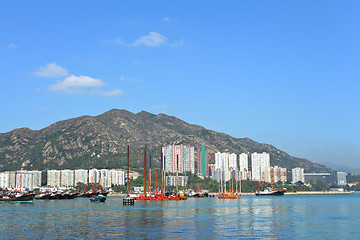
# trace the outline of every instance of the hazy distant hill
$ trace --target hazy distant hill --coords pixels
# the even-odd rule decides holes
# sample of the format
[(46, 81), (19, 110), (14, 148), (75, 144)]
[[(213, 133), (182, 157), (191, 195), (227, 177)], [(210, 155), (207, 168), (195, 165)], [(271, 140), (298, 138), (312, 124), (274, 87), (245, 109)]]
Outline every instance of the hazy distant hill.
[(43, 129), (36, 131), (25, 128), (16, 129), (10, 132), (0, 134), (0, 170), (35, 169), (41, 170), (53, 168), (57, 169), (94, 168), (107, 168), (124, 167), (126, 159), (126, 147), (129, 143), (131, 150), (131, 166), (138, 169), (142, 165), (143, 147), (144, 143), (148, 143), (150, 152), (152, 153), (153, 165), (158, 166), (160, 150), (159, 145), (164, 144), (189, 144), (198, 148), (203, 144), (209, 149), (210, 162), (214, 161), (214, 153), (218, 151), (225, 151), (237, 153), (268, 152), (271, 156), (271, 165), (276, 165), (290, 169), (294, 167), (303, 167), (307, 171), (328, 172), (333, 170), (325, 166), (313, 163), (307, 160), (293, 157), (271, 145), (258, 143), (248, 138), (235, 138), (223, 133), (219, 133), (194, 124), (189, 124), (175, 117), (160, 114), (156, 115), (143, 111), (135, 114), (125, 110), (118, 110), (114, 109), (96, 117), (85, 116), (57, 122)]

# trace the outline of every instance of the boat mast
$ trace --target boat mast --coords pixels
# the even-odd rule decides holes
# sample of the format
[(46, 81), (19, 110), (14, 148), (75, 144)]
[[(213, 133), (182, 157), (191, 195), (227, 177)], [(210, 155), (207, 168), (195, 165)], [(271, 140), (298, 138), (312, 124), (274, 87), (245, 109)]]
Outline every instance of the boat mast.
[(163, 155), (162, 150), (162, 146), (161, 144), (161, 148), (160, 161), (160, 166), (161, 182), (161, 195), (163, 195), (163, 160), (162, 153)]
[(166, 194), (166, 156), (164, 156), (164, 194)]
[(144, 165), (143, 178), (144, 178), (143, 185), (143, 189), (144, 195), (146, 198), (146, 180), (147, 182), (146, 173), (146, 145), (145, 143), (144, 152)]
[(149, 188), (150, 192), (149, 190), (150, 194), (150, 196), (152, 191), (151, 184), (151, 155), (150, 153), (149, 166)]
[[(238, 174), (237, 175), (235, 174), (235, 182), (237, 183), (235, 184), (236, 185), (236, 194), (238, 194), (238, 178), (239, 178), (239, 174)], [(236, 170), (237, 171), (237, 170)], [(237, 173), (238, 173), (238, 172)]]
[(158, 179), (157, 172), (157, 168), (155, 169), (155, 173), (156, 177), (155, 175), (156, 179), (156, 186), (155, 193), (157, 193), (158, 189)]
[(127, 147), (127, 197), (129, 197), (129, 144)]
[(176, 196), (178, 196), (178, 172), (179, 168), (178, 164), (179, 164), (178, 156), (177, 154), (177, 158), (176, 173)]

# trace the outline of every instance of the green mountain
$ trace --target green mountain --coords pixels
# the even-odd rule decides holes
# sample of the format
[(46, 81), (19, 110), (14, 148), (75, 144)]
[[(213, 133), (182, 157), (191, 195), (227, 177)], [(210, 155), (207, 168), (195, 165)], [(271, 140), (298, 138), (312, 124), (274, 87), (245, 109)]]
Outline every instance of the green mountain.
[(247, 138), (234, 138), (227, 134), (213, 131), (197, 125), (187, 123), (175, 117), (160, 114), (156, 115), (143, 111), (135, 114), (125, 110), (118, 110), (114, 109), (97, 116), (85, 116), (57, 122), (41, 130), (31, 130), (27, 128), (16, 129), (7, 133), (0, 133), (0, 171), (25, 169), (30, 170), (34, 169), (43, 170), (47, 169), (112, 168), (125, 168), (127, 145), (130, 145), (131, 167), (136, 170), (142, 167), (143, 157), (143, 146), (147, 142), (149, 152), (152, 156), (152, 165), (159, 166), (160, 146), (166, 144), (189, 144), (198, 149), (203, 143), (209, 151), (210, 163), (214, 162), (214, 153), (220, 151), (239, 153), (266, 152), (270, 153), (271, 165), (276, 165), (290, 169), (296, 167), (305, 168), (305, 172), (332, 172), (333, 170), (325, 166), (314, 163), (305, 159), (295, 158), (271, 145), (259, 143)]

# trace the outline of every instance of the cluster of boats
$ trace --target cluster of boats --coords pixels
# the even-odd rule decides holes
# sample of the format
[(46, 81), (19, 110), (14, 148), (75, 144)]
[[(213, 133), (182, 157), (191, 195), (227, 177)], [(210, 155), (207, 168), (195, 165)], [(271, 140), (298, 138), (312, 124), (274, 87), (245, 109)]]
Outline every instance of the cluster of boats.
[(35, 196), (35, 199), (40, 200), (48, 200), (67, 199), (86, 198), (95, 198), (98, 196), (102, 196), (106, 197), (107, 196), (109, 192), (107, 191), (91, 191), (89, 192), (80, 192), (82, 193), (76, 192), (68, 192), (64, 193), (62, 192), (42, 193)]
[(104, 202), (109, 192), (107, 191), (84, 192), (78, 193), (80, 192), (48, 192), (36, 194), (37, 193), (30, 193), (18, 191), (5, 191), (0, 194), (0, 202), (32, 202), (34, 199), (39, 200), (51, 200), (68, 199), (85, 198), (89, 198), (93, 202)]

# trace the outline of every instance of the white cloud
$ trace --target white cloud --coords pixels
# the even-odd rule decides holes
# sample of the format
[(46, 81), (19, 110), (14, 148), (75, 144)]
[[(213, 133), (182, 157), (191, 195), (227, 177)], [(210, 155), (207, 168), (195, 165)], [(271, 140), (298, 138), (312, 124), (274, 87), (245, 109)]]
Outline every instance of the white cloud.
[(155, 32), (150, 32), (149, 35), (142, 36), (133, 43), (132, 46), (140, 46), (142, 45), (154, 47), (158, 47), (161, 45), (166, 43), (167, 39), (167, 38), (159, 33)]
[(55, 84), (48, 87), (49, 90), (56, 91), (62, 91), (70, 93), (81, 93), (83, 89), (91, 87), (99, 87), (104, 85), (104, 83), (101, 79), (97, 79), (86, 76), (78, 76), (72, 75)]
[(40, 77), (50, 77), (55, 78), (69, 75), (68, 71), (64, 68), (60, 66), (55, 63), (51, 63), (47, 64), (43, 67), (39, 67), (38, 71), (34, 72), (33, 71), (33, 75)]
[(12, 43), (11, 43), (7, 46), (10, 48), (18, 48), (18, 46), (16, 44)]
[(87, 76), (78, 76), (72, 75), (55, 84), (49, 86), (47, 90), (53, 91), (64, 92), (70, 94), (81, 94), (96, 95), (104, 97), (109, 97), (122, 95), (125, 93), (119, 89), (115, 89), (110, 91), (106, 91), (101, 89), (105, 84), (101, 79), (97, 79)]
[(134, 64), (141, 65), (142, 63), (142, 62), (135, 59), (133, 61)]
[(93, 91), (92, 94), (97, 94), (101, 96), (106, 96), (104, 97), (108, 96), (110, 97), (112, 96), (116, 96), (123, 95), (124, 93), (124, 92), (118, 89), (114, 89), (116, 90), (108, 91)]
[(122, 76), (120, 77), (120, 81), (126, 81), (133, 82), (137, 82), (138, 83), (143, 81), (136, 79), (128, 77)]

